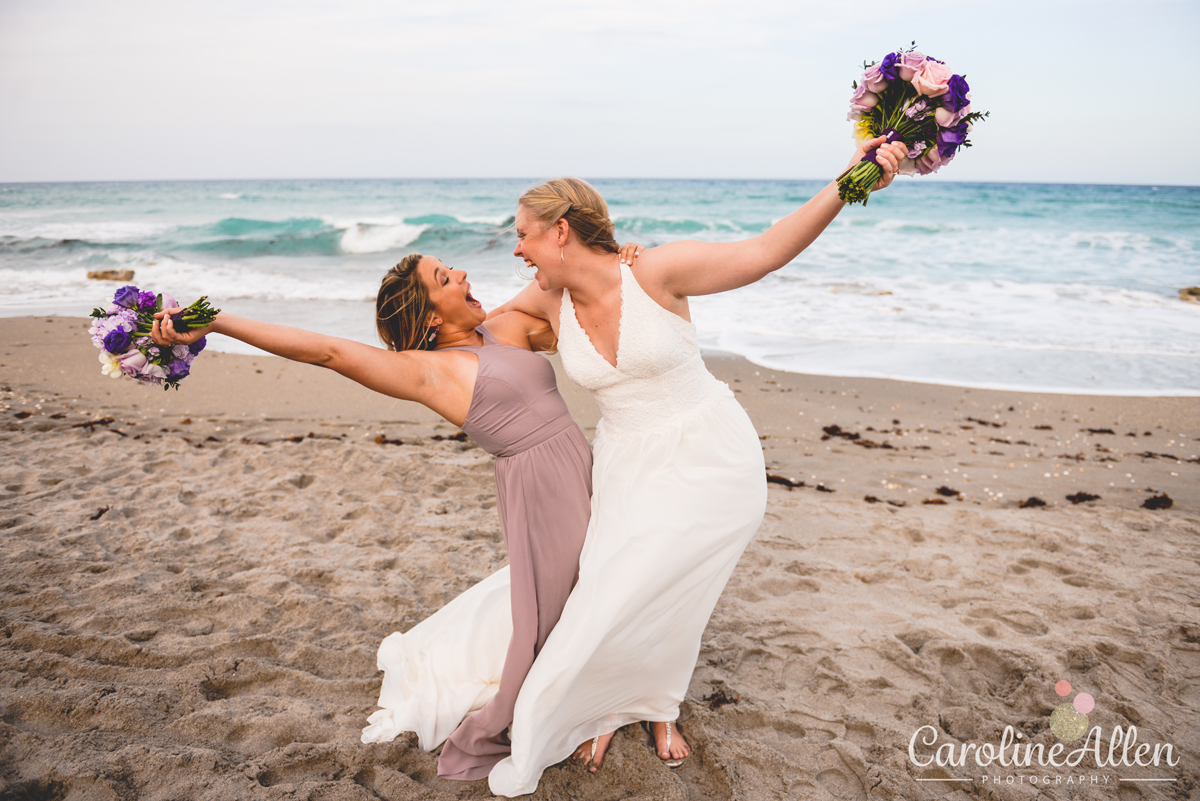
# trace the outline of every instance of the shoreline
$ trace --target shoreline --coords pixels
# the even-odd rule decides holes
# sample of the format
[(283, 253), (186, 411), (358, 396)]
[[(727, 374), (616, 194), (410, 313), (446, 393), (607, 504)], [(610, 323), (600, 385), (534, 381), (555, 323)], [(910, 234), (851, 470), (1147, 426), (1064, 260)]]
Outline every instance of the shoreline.
[[(1085, 388), (1079, 389), (1056, 387), (1001, 385), (873, 374), (846, 374), (799, 371), (767, 365), (735, 352), (714, 348), (702, 347), (701, 351), (706, 360), (740, 359), (761, 369), (811, 379), (842, 379), (854, 381), (877, 381), (938, 386), (954, 389), (968, 389), (995, 392), (1114, 398), (1200, 398), (1200, 387), (1179, 387), (1167, 390), (1148, 390), (1130, 389), (1095, 391)], [(6, 315), (0, 312), (0, 321), (14, 321), (53, 318), (65, 320), (86, 320), (90, 318), (52, 313), (38, 313), (36, 308)], [(237, 349), (248, 347), (238, 343), (232, 351), (221, 350), (219, 345), (211, 352), (234, 356), (257, 357), (268, 358), (271, 354), (241, 352)], [(239, 309), (237, 313), (253, 317), (259, 309)], [(377, 346), (378, 341), (354, 340)]]
[[(0, 794), (6, 797), (331, 798), (419, 801), (491, 797), (485, 784), (437, 780), (435, 756), (416, 749), (414, 737), (364, 747), (358, 736), (379, 695), (375, 649), (388, 633), (408, 629), (508, 561), (496, 517), (492, 458), (423, 406), (384, 399), (326, 370), (280, 359), (205, 351), (177, 393), (103, 376), (83, 318), (0, 318), (0, 606)], [(1178, 766), (1115, 771), (1124, 779), (1162, 778), (1139, 787), (1150, 797), (1172, 798), (1200, 785), (1200, 704), (1196, 676), (1200, 621), (1200, 401), (1194, 398), (1049, 395), (783, 373), (710, 352), (705, 360), (746, 408), (761, 437), (770, 481), (765, 521), (740, 561), (708, 625), (680, 720), (695, 752), (677, 772), (660, 765), (637, 726), (618, 731), (602, 771), (593, 776), (569, 761), (548, 769), (532, 799), (632, 799), (938, 798), (946, 779), (965, 795), (1020, 796), (990, 783), (998, 770), (910, 763), (907, 749), (915, 731), (933, 725), (945, 742), (988, 744), (1010, 725), (1049, 749), (1058, 680), (1096, 698), (1089, 724), (1108, 731), (1136, 723), (1140, 742), (1173, 744)], [(560, 389), (589, 438), (598, 413), (588, 394), (560, 376)], [(1079, 784), (1074, 798), (1107, 801), (1112, 787)], [(1081, 767), (1036, 771), (1067, 778), (1113, 771)], [(1143, 506), (1165, 494), (1170, 508)]]
[[(925, 502), (943, 497), (1007, 507), (1034, 496), (1053, 506), (1080, 492), (1101, 497), (1097, 503), (1138, 508), (1146, 498), (1164, 493), (1183, 508), (1200, 510), (1200, 399), (1187, 396), (1118, 396), (1017, 392), (881, 379), (798, 374), (762, 367), (732, 353), (706, 352), (705, 361), (745, 407), (762, 439), (769, 474), (880, 500)], [(179, 391), (167, 391), (99, 374), (96, 349), (87, 338), (88, 318), (0, 318), (0, 373), (7, 383), (33, 381), (26, 385), (95, 406), (98, 416), (135, 414), (149, 427), (153, 420), (189, 419), (194, 432), (240, 431), (242, 436), (286, 436), (338, 430), (363, 436), (458, 432), (457, 428), (418, 404), (382, 397), (326, 370), (269, 355), (254, 356), (206, 350)], [(557, 357), (550, 357), (569, 408), (590, 440), (599, 412), (590, 395), (565, 377)], [(959, 491), (959, 496), (937, 495), (940, 486)], [(40, 371), (40, 364), (55, 364), (58, 370)]]
[(850, 381), (879, 381), (900, 384), (928, 385), (953, 389), (979, 390), (989, 392), (1051, 396), (1089, 397), (1118, 399), (1125, 398), (1157, 398), (1200, 399), (1200, 389), (1184, 388), (1160, 391), (1121, 390), (1117, 391), (1096, 392), (1082, 389), (1076, 390), (1060, 388), (1005, 386), (965, 383), (957, 383), (880, 375), (820, 373), (788, 370), (763, 364), (736, 353), (717, 349), (701, 349), (706, 361), (727, 358), (745, 361), (761, 370), (798, 376), (808, 379), (844, 379)]

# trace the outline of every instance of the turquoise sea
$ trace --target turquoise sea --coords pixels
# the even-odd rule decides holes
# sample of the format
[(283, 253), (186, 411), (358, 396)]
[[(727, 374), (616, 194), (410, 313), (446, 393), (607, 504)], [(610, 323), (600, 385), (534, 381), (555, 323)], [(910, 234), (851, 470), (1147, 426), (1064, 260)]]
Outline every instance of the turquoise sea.
[[(705, 348), (735, 352), (767, 367), (803, 373), (886, 377), (957, 385), (1112, 394), (1200, 394), (1200, 306), (1178, 300), (1179, 288), (1200, 285), (1200, 187), (997, 184), (964, 184), (902, 179), (862, 207), (848, 207), (818, 241), (790, 265), (753, 286), (691, 302)], [(0, 315), (54, 314), (84, 316), (117, 286), (85, 279), (87, 270), (134, 268), (136, 285), (189, 300), (204, 294), (223, 309), (375, 343), (371, 312), (379, 278), (403, 254), (420, 250), (468, 271), (476, 294), (487, 306), (501, 303), (521, 288), (509, 225), (518, 195), (537, 180), (362, 180), (0, 184)], [(633, 239), (650, 246), (681, 238), (721, 241), (755, 236), (810, 198), (822, 184), (802, 181), (595, 180), (610, 205), (619, 241)], [(239, 343), (214, 337), (213, 347), (247, 353)]]

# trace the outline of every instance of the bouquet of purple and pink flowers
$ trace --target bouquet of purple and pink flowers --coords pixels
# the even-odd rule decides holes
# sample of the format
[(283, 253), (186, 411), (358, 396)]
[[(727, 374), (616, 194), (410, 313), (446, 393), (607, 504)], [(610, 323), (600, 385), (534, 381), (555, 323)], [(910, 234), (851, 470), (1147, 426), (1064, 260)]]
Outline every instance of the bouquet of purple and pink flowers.
[[(102, 365), (102, 373), (114, 378), (129, 376), (148, 384), (161, 384), (165, 389), (178, 388), (180, 381), (188, 375), (195, 356), (204, 349), (206, 343), (204, 337), (189, 345), (163, 347), (156, 344), (150, 336), (156, 313), (177, 306), (175, 300), (168, 295), (140, 291), (136, 286), (128, 285), (117, 290), (108, 309), (93, 308), (90, 332), (94, 344), (101, 349), (99, 359)], [(175, 331), (183, 332), (209, 325), (221, 310), (210, 307), (205, 296), (186, 308), (171, 315)]]
[[(990, 114), (971, 110), (971, 95), (964, 75), (953, 74), (945, 63), (916, 51), (914, 42), (911, 49), (889, 53), (878, 63), (867, 65), (860, 81), (854, 81), (848, 120), (856, 123), (855, 134), (859, 142), (886, 135), (888, 142), (900, 141), (910, 149), (900, 167), (900, 174), (931, 174), (952, 160), (959, 148), (971, 146), (966, 136), (974, 123)], [(875, 161), (875, 150), (871, 150), (866, 156), (838, 179), (839, 197), (848, 202), (866, 202), (882, 171)]]

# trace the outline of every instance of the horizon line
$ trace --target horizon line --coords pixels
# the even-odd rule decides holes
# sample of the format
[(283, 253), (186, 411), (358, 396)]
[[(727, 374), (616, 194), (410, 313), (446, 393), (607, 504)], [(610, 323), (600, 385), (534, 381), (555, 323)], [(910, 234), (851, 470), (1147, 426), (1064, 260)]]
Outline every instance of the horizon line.
[[(539, 182), (547, 179), (527, 176), (421, 177), (393, 177), (362, 177), (184, 178), (102, 179), (61, 180), (0, 181), (0, 186), (26, 186), (70, 184), (207, 183), (264, 182), (285, 182), (308, 181), (312, 182), (399, 181), (524, 181)], [(938, 179), (922, 180), (923, 184), (1058, 186), (1082, 186), (1200, 188), (1199, 184), (1179, 184), (1156, 182), (1041, 181), (970, 180)], [(740, 182), (812, 183), (828, 183), (833, 179), (815, 178), (704, 177), (644, 177), (595, 176), (584, 179), (590, 181), (676, 181), (715, 182), (719, 181)], [(897, 176), (901, 178), (915, 180), (920, 176)]]

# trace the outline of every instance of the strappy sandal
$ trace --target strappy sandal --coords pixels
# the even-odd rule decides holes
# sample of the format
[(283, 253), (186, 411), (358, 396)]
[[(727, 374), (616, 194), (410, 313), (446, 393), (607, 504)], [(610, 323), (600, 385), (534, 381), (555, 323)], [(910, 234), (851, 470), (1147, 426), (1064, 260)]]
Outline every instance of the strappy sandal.
[(594, 737), (591, 743), (590, 755), (584, 761), (584, 765), (589, 773), (596, 774), (601, 766), (595, 760), (598, 749), (599, 741), (603, 735), (599, 735)]
[[(680, 767), (688, 757), (676, 758), (669, 758), (663, 759), (658, 753), (656, 745), (656, 740), (653, 729), (653, 724), (649, 722), (643, 721), (642, 726), (650, 736), (651, 740), (652, 749), (657, 757), (669, 768), (674, 769)], [(669, 756), (670, 752), (672, 739), (672, 721), (665, 722), (666, 728), (666, 749)]]

